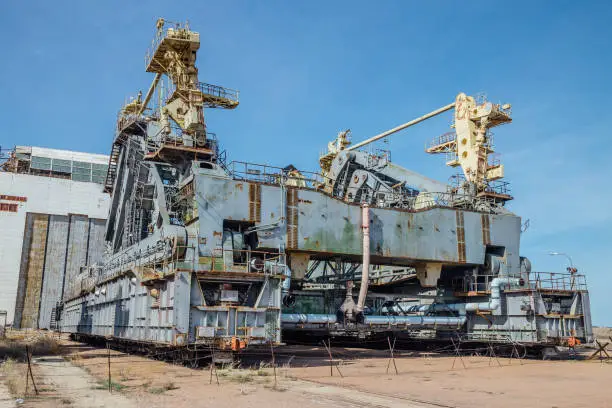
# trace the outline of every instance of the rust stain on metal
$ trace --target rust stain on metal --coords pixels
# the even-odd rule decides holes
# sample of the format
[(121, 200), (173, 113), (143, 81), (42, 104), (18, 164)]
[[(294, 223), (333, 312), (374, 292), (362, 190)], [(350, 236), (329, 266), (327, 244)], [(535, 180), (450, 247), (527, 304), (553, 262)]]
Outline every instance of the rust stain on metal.
[(466, 263), (466, 246), (465, 241), (464, 218), (464, 213), (461, 211), (456, 211), (456, 221), (457, 227), (456, 231), (457, 241), (457, 245), (458, 261), (462, 263)]
[(222, 238), (222, 234), (223, 236), (222, 232), (217, 231), (213, 231), (213, 237), (217, 237)]
[[(286, 193), (287, 195), (286, 205), (287, 223), (287, 248), (292, 249), (297, 248), (298, 244), (298, 190), (295, 188), (288, 188)], [(318, 248), (318, 240), (316, 244)]]
[(261, 184), (249, 183), (249, 221), (256, 222), (261, 222)]
[(243, 183), (236, 183), (235, 186), (236, 189), (240, 191), (243, 191), (244, 185), (243, 187)]
[(25, 272), (25, 297), (23, 301), (23, 309), (21, 321), (21, 328), (37, 328), (38, 314), (39, 308), (46, 249), (46, 241), (48, 226), (49, 216), (44, 214), (30, 214), (33, 219), (31, 241), (29, 244), (29, 250), (27, 254), (27, 264)]
[(299, 203), (312, 204), (312, 201), (311, 200), (299, 199), (298, 201)]
[(483, 245), (488, 245), (491, 243), (490, 238), (490, 219), (488, 214), (481, 214), (482, 234)]

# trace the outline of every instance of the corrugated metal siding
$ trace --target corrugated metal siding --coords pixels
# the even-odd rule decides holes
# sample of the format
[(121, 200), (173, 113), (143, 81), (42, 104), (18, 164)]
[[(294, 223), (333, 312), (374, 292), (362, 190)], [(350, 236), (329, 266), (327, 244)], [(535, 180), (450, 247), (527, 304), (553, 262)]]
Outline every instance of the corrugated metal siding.
[(25, 287), (23, 305), (20, 327), (25, 328), (37, 328), (39, 308), (46, 249), (46, 242), (48, 227), (49, 216), (45, 214), (28, 214), (28, 218), (33, 220), (27, 224), (32, 227), (31, 236), (31, 241), (29, 244), (29, 251), (24, 253), (27, 256), (24, 281)]
[(70, 235), (68, 241), (68, 248), (66, 262), (66, 267), (64, 280), (66, 285), (70, 282), (74, 281), (82, 266), (86, 265), (87, 257), (87, 250), (89, 234), (89, 221), (86, 216), (78, 215), (70, 215)]
[(50, 217), (46, 249), (46, 257), (39, 315), (39, 328), (50, 328), (52, 310), (60, 299), (62, 292), (62, 286), (66, 262), (66, 250), (69, 233), (69, 216), (53, 215)]
[(89, 243), (87, 257), (87, 264), (92, 265), (102, 260), (104, 252), (104, 245), (105, 225), (106, 221), (101, 219), (89, 219)]

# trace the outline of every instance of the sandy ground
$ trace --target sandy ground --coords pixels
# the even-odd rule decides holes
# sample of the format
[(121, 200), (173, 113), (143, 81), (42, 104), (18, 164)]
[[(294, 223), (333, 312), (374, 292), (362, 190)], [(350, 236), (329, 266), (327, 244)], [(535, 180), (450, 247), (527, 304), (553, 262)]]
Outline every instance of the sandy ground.
[(0, 408), (11, 408), (15, 406), (15, 402), (14, 404), (15, 399), (11, 396), (9, 391), (2, 381), (0, 381)]
[(218, 369), (216, 375), (205, 369), (194, 369), (115, 351), (111, 351), (111, 377), (114, 390), (111, 395), (102, 383), (108, 376), (107, 350), (66, 341), (64, 359), (56, 357), (36, 359), (33, 367), (36, 380), (46, 384), (40, 397), (26, 400), (24, 407), (145, 407), (149, 408), (164, 407), (239, 407), (258, 408), (283, 407), (367, 407), (371, 408), (420, 407), (612, 407), (612, 362), (574, 360), (566, 361), (515, 360), (483, 357), (456, 357), (412, 352), (398, 352), (395, 360), (399, 374), (395, 374), (392, 363), (387, 373), (388, 351), (333, 348), (334, 359), (338, 366), (331, 377), (329, 362), (322, 349), (297, 346), (277, 349), (278, 366), (276, 385), (271, 367), (244, 369)]
[(38, 377), (44, 377), (51, 380), (53, 386), (53, 390), (57, 395), (61, 395), (61, 404), (79, 408), (95, 408), (100, 407), (133, 408), (137, 407), (137, 402), (130, 399), (119, 393), (109, 393), (107, 389), (81, 367), (76, 366), (69, 361), (60, 356), (47, 356), (34, 359), (34, 365)]

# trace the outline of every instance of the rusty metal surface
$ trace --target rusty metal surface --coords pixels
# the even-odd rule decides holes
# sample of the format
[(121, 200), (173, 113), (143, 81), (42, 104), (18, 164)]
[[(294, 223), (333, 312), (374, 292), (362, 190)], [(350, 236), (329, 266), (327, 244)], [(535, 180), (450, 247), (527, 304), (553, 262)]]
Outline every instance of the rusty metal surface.
[(287, 191), (286, 207), (287, 221), (287, 249), (294, 249), (298, 247), (298, 204), (297, 206), (298, 198), (298, 189), (294, 188), (288, 188)]
[(456, 225), (457, 247), (457, 255), (459, 262), (466, 262), (466, 249), (464, 219), (464, 213), (461, 211), (456, 211)]
[(261, 185), (256, 183), (249, 183), (249, 220), (255, 222), (261, 222)]
[(45, 214), (28, 214), (28, 218), (33, 220), (27, 224), (29, 228), (31, 224), (31, 239), (28, 245), (24, 284), (25, 286), (23, 305), (22, 306), (20, 328), (36, 328), (38, 323), (38, 314), (39, 308), (46, 249), (46, 244), (49, 216)]

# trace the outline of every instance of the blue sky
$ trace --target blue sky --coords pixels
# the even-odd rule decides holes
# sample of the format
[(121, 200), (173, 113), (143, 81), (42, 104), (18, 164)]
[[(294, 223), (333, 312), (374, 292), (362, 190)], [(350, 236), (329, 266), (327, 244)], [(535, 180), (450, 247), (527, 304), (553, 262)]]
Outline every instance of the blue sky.
[[(125, 98), (147, 89), (153, 75), (144, 72), (144, 56), (153, 36), (156, 17), (179, 21), (188, 18), (193, 29), (202, 34), (198, 60), (200, 80), (241, 90), (241, 105), (236, 111), (207, 111), (208, 129), (216, 133), (232, 159), (316, 170), (318, 154), (340, 129), (351, 128), (356, 142), (453, 101), (457, 92), (486, 93), (491, 100), (513, 103), (514, 124), (496, 129), (495, 141), (516, 199), (509, 206), (532, 224), (522, 236), (522, 254), (530, 258), (536, 271), (563, 271), (566, 259), (546, 255), (551, 250), (570, 253), (576, 266), (589, 277), (594, 324), (612, 325), (612, 281), (609, 263), (612, 240), (612, 188), (607, 187), (612, 175), (612, 150), (609, 109), (612, 86), (610, 71), (612, 60), (612, 2), (518, 2), (386, 1), (242, 1), (145, 2), (111, 1), (4, 1), (0, 9), (1, 58), (0, 71), (0, 146), (33, 145), (101, 153), (109, 152), (117, 112)], [(451, 117), (448, 113), (390, 138), (394, 162), (444, 181), (454, 172), (444, 165), (443, 158), (424, 154), (424, 143), (447, 131)]]

